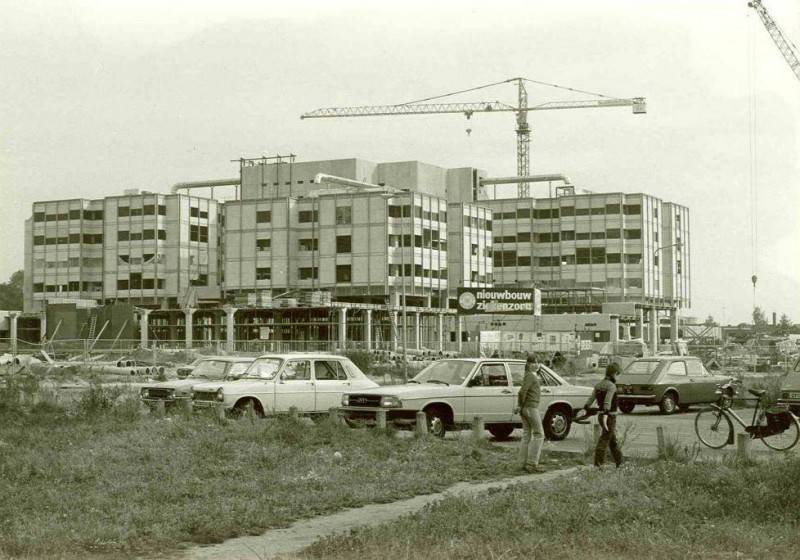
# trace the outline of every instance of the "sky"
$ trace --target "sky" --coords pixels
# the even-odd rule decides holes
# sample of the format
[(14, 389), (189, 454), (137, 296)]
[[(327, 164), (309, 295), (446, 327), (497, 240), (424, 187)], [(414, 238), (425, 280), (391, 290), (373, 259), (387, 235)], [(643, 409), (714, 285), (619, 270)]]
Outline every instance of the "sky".
[[(396, 2), (228, 0), (224, 1), (0, 0), (0, 240), (0, 282), (24, 266), (24, 222), (34, 201), (112, 196), (134, 188), (166, 193), (177, 182), (238, 176), (237, 158), (295, 154), (298, 162), (354, 157), (376, 162), (419, 160), (444, 167), (478, 167), (492, 177), (516, 175), (516, 142), (514, 113), (410, 116), (299, 120), (301, 114), (322, 107), (398, 104), (520, 77), (561, 87), (527, 84), (529, 104), (597, 98), (589, 93), (623, 98), (646, 97), (647, 115), (633, 115), (629, 107), (531, 112), (530, 174), (565, 173), (578, 188), (599, 192), (641, 192), (690, 207), (692, 307), (680, 314), (732, 324), (750, 321), (754, 305), (800, 324), (800, 84), (746, 0), (572, 0)], [(800, 0), (763, 0), (788, 39), (800, 45)], [(517, 102), (515, 85), (505, 84), (440, 100)], [(531, 184), (531, 196), (548, 197), (547, 185)]]

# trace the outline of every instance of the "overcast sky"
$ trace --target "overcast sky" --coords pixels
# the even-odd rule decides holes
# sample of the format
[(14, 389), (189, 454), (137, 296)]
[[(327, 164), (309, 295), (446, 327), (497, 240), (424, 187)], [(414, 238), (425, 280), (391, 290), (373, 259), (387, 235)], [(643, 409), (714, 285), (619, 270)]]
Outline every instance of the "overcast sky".
[[(579, 187), (599, 192), (642, 192), (690, 207), (692, 247), (692, 307), (681, 314), (736, 323), (750, 320), (754, 294), (750, 277), (757, 273), (756, 306), (800, 322), (800, 179), (799, 149), (800, 85), (746, 0), (645, 1), (623, 0), (405, 2), (220, 1), (0, 0), (0, 240), (0, 282), (22, 267), (24, 222), (34, 201), (112, 196), (130, 187), (167, 193), (175, 182), (237, 176), (235, 158), (294, 153), (300, 161), (356, 157), (376, 162), (418, 160), (445, 167), (474, 166), (500, 177), (517, 173), (514, 114), (438, 115), (301, 121), (298, 115), (320, 107), (401, 103), (519, 77), (615, 97), (646, 96), (649, 113), (634, 116), (629, 108), (531, 112), (531, 174), (564, 173)], [(800, 0), (764, 0), (769, 11), (790, 39), (800, 44)], [(516, 101), (516, 86), (508, 84), (450, 98), (454, 101)], [(528, 84), (529, 103), (594, 98), (557, 88)], [(532, 196), (547, 196), (547, 186), (531, 185)]]

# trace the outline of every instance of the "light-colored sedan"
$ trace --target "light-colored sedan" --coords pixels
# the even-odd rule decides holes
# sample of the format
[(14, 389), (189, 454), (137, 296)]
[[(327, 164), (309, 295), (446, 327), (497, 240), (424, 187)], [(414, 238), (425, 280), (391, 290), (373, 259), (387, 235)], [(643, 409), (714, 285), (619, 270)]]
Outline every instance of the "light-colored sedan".
[(256, 358), (241, 378), (228, 382), (206, 383), (193, 386), (192, 399), (196, 409), (222, 406), (236, 416), (251, 408), (259, 417), (287, 413), (294, 406), (300, 415), (309, 416), (328, 414), (330, 409), (339, 406), (343, 392), (351, 390), (362, 390), (379, 386), (371, 380), (349, 359), (343, 356), (330, 354), (299, 354), (289, 353), (264, 355)]
[[(342, 410), (346, 420), (375, 422), (377, 410), (385, 410), (388, 422), (397, 426), (409, 426), (416, 422), (416, 412), (423, 411), (426, 415), (430, 432), (441, 437), (448, 431), (468, 427), (476, 416), (481, 416), (488, 431), (498, 439), (507, 439), (514, 429), (522, 426), (520, 416), (513, 413), (524, 375), (525, 361), (510, 359), (466, 358), (440, 360), (432, 363), (406, 384), (380, 387), (363, 391), (351, 391), (342, 397)], [(548, 367), (542, 366), (539, 373), (541, 384), (541, 400), (539, 409), (542, 414), (546, 438), (553, 440), (562, 440), (568, 435), (574, 413), (583, 406), (592, 392), (591, 388), (571, 385)]]
[(255, 357), (213, 356), (209, 356), (196, 360), (190, 373), (183, 378), (143, 386), (140, 390), (141, 400), (152, 407), (159, 402), (164, 402), (167, 408), (177, 404), (186, 404), (190, 399), (190, 392), (193, 386), (197, 384), (214, 380), (220, 381), (228, 379), (233, 379), (244, 374), (249, 365), (254, 361)]

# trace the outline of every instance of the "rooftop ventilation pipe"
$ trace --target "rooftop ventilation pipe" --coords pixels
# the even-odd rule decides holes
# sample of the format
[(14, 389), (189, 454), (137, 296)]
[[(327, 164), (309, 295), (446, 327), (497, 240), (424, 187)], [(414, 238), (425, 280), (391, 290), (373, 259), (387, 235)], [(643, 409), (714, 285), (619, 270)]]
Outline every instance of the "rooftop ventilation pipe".
[(508, 184), (513, 183), (549, 182), (552, 181), (563, 181), (567, 185), (572, 185), (571, 180), (566, 175), (560, 174), (551, 174), (547, 175), (538, 175), (530, 176), (512, 177), (490, 178), (484, 178), (480, 180), (480, 185)]
[(171, 193), (176, 193), (180, 190), (189, 190), (199, 188), (204, 188), (222, 186), (236, 186), (240, 185), (240, 178), (232, 178), (230, 179), (224, 179), (188, 182), (177, 183), (172, 186)]
[(318, 184), (325, 182), (335, 183), (347, 187), (367, 192), (373, 191), (380, 192), (395, 192), (397, 193), (404, 192), (399, 189), (362, 182), (346, 178), (334, 176), (322, 173), (317, 173), (314, 178), (313, 183)]

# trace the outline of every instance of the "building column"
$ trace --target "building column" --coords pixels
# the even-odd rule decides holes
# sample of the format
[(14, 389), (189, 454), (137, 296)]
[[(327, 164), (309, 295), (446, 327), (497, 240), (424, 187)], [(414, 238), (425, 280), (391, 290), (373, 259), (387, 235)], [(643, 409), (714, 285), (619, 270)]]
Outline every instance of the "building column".
[(623, 340), (630, 340), (631, 338), (631, 324), (627, 322), (623, 324)]
[(372, 351), (372, 310), (368, 309), (369, 310), (365, 310), (364, 329), (364, 341), (365, 347), (367, 351)]
[(650, 310), (650, 333), (649, 331), (650, 339), (650, 349), (653, 354), (657, 353), (658, 349), (658, 340), (659, 338), (658, 333), (659, 329), (658, 320), (658, 311), (655, 307)]
[(678, 337), (678, 319), (677, 308), (671, 308), (670, 311), (670, 340), (673, 344), (677, 341)]
[(444, 334), (444, 314), (440, 312), (437, 316), (437, 324), (438, 330), (437, 328), (438, 333), (437, 340), (438, 340), (437, 349), (439, 352), (443, 352)]
[(615, 343), (619, 341), (619, 337), (620, 315), (609, 315), (610, 323), (610, 342)]
[(421, 312), (415, 312), (414, 329), (414, 347), (417, 351), (421, 349), (421, 342), (420, 338), (421, 330)]
[(185, 348), (188, 350), (192, 349), (193, 335), (193, 315), (196, 310), (195, 308), (184, 308), (185, 322)]
[(463, 321), (463, 317), (457, 314), (456, 319), (456, 347), (459, 354), (462, 350), (462, 346), (463, 326), (464, 328)]
[(224, 308), (226, 315), (226, 346), (228, 352), (235, 352), (235, 314), (238, 309), (231, 307), (226, 307)]
[(44, 342), (47, 338), (47, 319), (46, 312), (42, 312), (40, 322), (40, 340)]
[(399, 331), (398, 316), (398, 311), (390, 311), (390, 320), (392, 327), (390, 335), (391, 337), (391, 346), (392, 352), (397, 353), (398, 349), (398, 335)]
[(346, 335), (347, 319), (347, 308), (339, 308), (339, 321), (338, 319), (339, 326), (339, 347), (340, 351), (344, 351), (346, 349), (347, 339)]
[(645, 309), (641, 308), (636, 309), (637, 317), (637, 337), (643, 341), (645, 341), (644, 326), (644, 310)]
[(18, 326), (17, 323), (19, 315), (19, 312), (13, 311), (8, 314), (9, 324), (9, 330), (11, 350), (12, 356), (16, 356), (17, 352), (17, 340), (18, 336), (17, 329)]
[(142, 349), (147, 349), (148, 345), (149, 329), (149, 316), (152, 310), (146, 309), (140, 309), (138, 310), (140, 318), (139, 324), (140, 330), (140, 345)]

